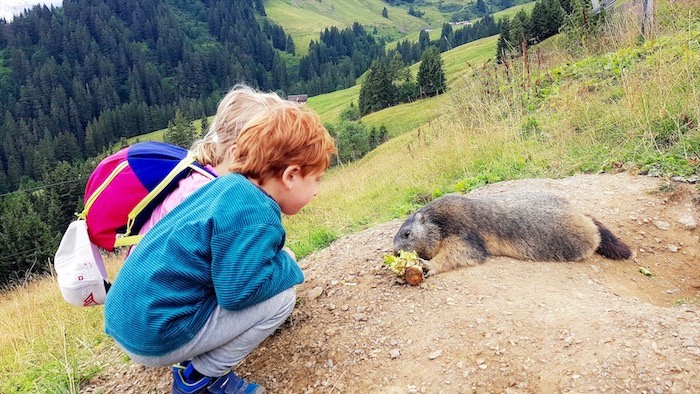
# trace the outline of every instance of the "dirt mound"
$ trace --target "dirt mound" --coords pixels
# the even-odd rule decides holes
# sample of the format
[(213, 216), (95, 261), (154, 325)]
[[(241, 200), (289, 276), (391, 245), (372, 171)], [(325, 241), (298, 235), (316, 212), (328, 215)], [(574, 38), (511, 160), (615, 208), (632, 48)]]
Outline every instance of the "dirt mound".
[[(614, 175), (581, 175), (560, 180), (536, 179), (499, 183), (472, 192), (483, 195), (520, 187), (546, 188), (567, 197), (577, 206), (599, 219), (635, 251), (632, 260), (612, 261), (598, 255), (577, 263), (550, 263), (493, 258), (481, 265), (428, 277), (420, 287), (406, 286), (381, 264), (383, 256), (391, 250), (391, 240), (401, 221), (392, 221), (342, 239), (300, 262), (308, 280), (297, 289), (302, 301), (282, 328), (238, 366), (236, 371), (266, 387), (270, 393), (346, 393), (577, 392), (700, 392), (700, 198), (696, 188), (655, 178), (618, 174)], [(124, 393), (157, 393), (170, 391), (169, 369), (149, 369), (133, 365), (122, 371), (112, 371), (88, 384), (81, 392)], [(640, 267), (647, 269), (651, 276), (644, 275)]]

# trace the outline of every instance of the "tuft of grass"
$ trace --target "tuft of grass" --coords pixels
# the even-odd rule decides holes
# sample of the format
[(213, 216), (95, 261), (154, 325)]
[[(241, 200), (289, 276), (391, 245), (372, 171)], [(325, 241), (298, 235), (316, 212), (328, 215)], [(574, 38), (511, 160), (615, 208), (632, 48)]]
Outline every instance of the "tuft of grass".
[(4, 318), (0, 322), (0, 369), (4, 378), (0, 382), (0, 392), (7, 393), (64, 392), (77, 393), (81, 384), (100, 373), (106, 365), (117, 360), (113, 342), (104, 333), (102, 307), (79, 308), (66, 303), (61, 296), (55, 277), (49, 276), (43, 279), (17, 285), (0, 294), (0, 313)]
[(696, 304), (700, 303), (700, 300), (694, 297), (684, 297), (678, 299), (674, 301), (673, 306), (677, 307), (679, 306)]
[(310, 229), (306, 236), (298, 237), (294, 240), (288, 242), (289, 247), (293, 250), (297, 258), (300, 259), (314, 252), (324, 248), (331, 244), (334, 241), (339, 238), (338, 233), (332, 230), (321, 227)]

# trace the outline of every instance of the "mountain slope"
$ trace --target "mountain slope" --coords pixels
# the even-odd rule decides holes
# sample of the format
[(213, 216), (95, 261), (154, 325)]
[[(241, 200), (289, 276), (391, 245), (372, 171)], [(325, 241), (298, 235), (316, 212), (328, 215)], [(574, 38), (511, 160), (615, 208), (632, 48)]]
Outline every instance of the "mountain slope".
[[(394, 7), (380, 0), (360, 0), (344, 1), (322, 0), (269, 0), (264, 3), (267, 15), (283, 27), (285, 31), (292, 35), (299, 52), (306, 53), (309, 41), (318, 39), (319, 34), (324, 28), (335, 26), (340, 29), (351, 26), (355, 22), (359, 22), (371, 31), (375, 27), (379, 34), (387, 38), (397, 38), (413, 31), (418, 31), (430, 23), (407, 14), (406, 10), (399, 7)], [(381, 12), (385, 6), (388, 11), (388, 18), (382, 17)]]

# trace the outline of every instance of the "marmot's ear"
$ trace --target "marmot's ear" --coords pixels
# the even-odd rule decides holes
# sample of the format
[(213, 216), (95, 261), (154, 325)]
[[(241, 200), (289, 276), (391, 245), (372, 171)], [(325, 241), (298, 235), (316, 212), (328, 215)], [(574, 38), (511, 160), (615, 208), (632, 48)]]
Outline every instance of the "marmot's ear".
[(416, 220), (421, 224), (425, 223), (425, 217), (422, 213), (418, 212), (420, 213), (416, 213)]

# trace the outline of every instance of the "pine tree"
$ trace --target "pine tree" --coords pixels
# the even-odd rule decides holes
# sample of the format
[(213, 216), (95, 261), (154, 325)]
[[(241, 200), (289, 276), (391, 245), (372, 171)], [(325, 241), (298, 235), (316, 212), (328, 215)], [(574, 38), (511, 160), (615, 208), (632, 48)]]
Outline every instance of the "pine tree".
[(396, 104), (396, 87), (394, 86), (392, 77), (388, 69), (388, 65), (383, 61), (375, 61), (369, 71), (366, 78), (361, 87), (358, 105), (360, 109), (360, 113), (363, 115), (383, 109)]
[(164, 135), (164, 141), (171, 144), (185, 148), (189, 148), (192, 144), (194, 140), (194, 129), (190, 120), (186, 118), (184, 114), (179, 109), (176, 111), (175, 120), (169, 121), (167, 130)]
[(485, 0), (477, 0), (476, 5), (476, 10), (479, 15), (484, 15), (488, 13), (488, 9), (484, 1)]
[(379, 131), (377, 137), (378, 144), (380, 144), (387, 141), (388, 137), (388, 131), (385, 125), (383, 124), (381, 125), (380, 126)]
[(502, 63), (502, 62), (507, 56), (511, 49), (510, 24), (510, 20), (507, 16), (502, 19), (501, 32), (498, 40), (497, 47), (497, 56), (496, 56), (498, 63)]
[(443, 93), (446, 89), (446, 84), (445, 73), (443, 68), (443, 64), (439, 50), (435, 47), (429, 47), (423, 54), (417, 77), (419, 91), (422, 96), (434, 96)]
[(430, 47), (430, 37), (428, 32), (424, 30), (422, 30), (419, 34), (419, 45), (421, 54), (426, 48)]
[(202, 119), (201, 117), (200, 136), (204, 136), (207, 132), (209, 127), (209, 121), (207, 116), (205, 115), (203, 115)]
[(290, 54), (295, 55), (295, 45), (291, 36), (292, 35), (287, 35), (285, 51)]
[(339, 158), (346, 161), (353, 161), (359, 159), (363, 156), (370, 150), (368, 134), (365, 126), (360, 122), (345, 122), (347, 121), (339, 123), (337, 133)]
[(510, 43), (516, 53), (522, 53), (522, 44), (523, 42), (527, 43), (530, 36), (530, 20), (524, 10), (520, 10), (511, 21), (509, 34), (511, 39)]
[(440, 49), (441, 53), (442, 52), (452, 49), (453, 43), (454, 34), (452, 26), (448, 23), (444, 23), (442, 27), (441, 35), (439, 43)]
[(372, 126), (368, 138), (370, 150), (375, 148), (379, 145), (378, 138), (378, 133), (376, 127)]
[(349, 106), (342, 110), (339, 116), (341, 120), (352, 121), (357, 121), (359, 120), (361, 116), (359, 108), (355, 105), (354, 101), (352, 101)]
[(14, 275), (22, 275), (34, 266), (43, 268), (43, 264), (34, 264), (45, 260), (53, 254), (57, 245), (51, 243), (50, 237), (52, 233), (49, 228), (41, 219), (34, 208), (27, 193), (22, 192), (3, 199), (0, 205), (0, 284), (3, 284)]
[(530, 16), (531, 26), (531, 33), (533, 38), (536, 43), (548, 37), (548, 27), (549, 11), (546, 6), (544, 0), (541, 0), (536, 2)]
[(384, 18), (388, 18), (388, 12), (386, 7), (384, 7), (381, 13), (381, 14)]
[(566, 13), (561, 4), (559, 0), (543, 0), (545, 3), (546, 10), (548, 17), (546, 25), (546, 37), (549, 37), (559, 33), (559, 30), (563, 24), (566, 16)]

